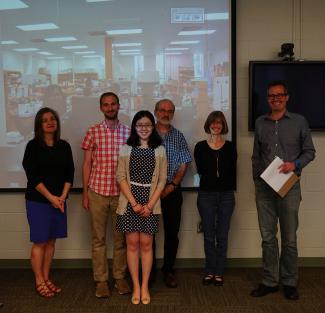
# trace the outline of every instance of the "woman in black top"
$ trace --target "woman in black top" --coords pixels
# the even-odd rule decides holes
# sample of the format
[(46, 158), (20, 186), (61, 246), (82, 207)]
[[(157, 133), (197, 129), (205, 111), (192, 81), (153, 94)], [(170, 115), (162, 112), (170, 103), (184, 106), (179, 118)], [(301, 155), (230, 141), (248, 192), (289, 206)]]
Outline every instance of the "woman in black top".
[(71, 147), (66, 141), (60, 139), (60, 123), (58, 115), (55, 111), (46, 107), (39, 110), (35, 117), (34, 130), (34, 139), (28, 142), (25, 152), (23, 162), (23, 166), (27, 176), (26, 203), (27, 216), (30, 228), (30, 239), (33, 244), (31, 251), (31, 264), (35, 277), (36, 289), (39, 294), (46, 298), (50, 298), (62, 291), (49, 278), (50, 267), (54, 255), (56, 238), (63, 238), (67, 236), (67, 220), (65, 199), (67, 199), (69, 190), (73, 183), (74, 169)]
[(208, 140), (201, 141), (196, 144), (194, 152), (194, 156), (198, 173), (200, 177), (200, 185), (198, 194), (197, 205), (202, 221), (204, 236), (204, 246), (206, 258), (205, 275), (203, 279), (203, 284), (207, 285), (213, 283), (217, 286), (222, 286), (224, 270), (227, 253), (227, 245), (230, 222), (235, 204), (234, 194), (236, 178), (236, 165), (237, 155), (235, 147), (230, 141), (226, 141), (222, 136), (228, 132), (228, 127), (224, 114), (220, 111), (213, 111), (208, 117), (205, 123), (204, 128), (205, 132), (210, 135)]

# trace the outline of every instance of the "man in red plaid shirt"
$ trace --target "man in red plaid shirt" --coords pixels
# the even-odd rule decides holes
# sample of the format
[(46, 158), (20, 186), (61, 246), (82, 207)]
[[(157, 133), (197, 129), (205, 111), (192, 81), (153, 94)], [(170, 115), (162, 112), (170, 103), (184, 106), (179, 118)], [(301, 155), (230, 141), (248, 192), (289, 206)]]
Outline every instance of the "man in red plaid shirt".
[(101, 298), (106, 298), (110, 296), (110, 291), (108, 287), (109, 271), (107, 261), (107, 256), (106, 233), (108, 216), (110, 213), (112, 217), (113, 249), (113, 277), (119, 294), (127, 294), (131, 291), (125, 279), (125, 275), (127, 270), (126, 253), (126, 247), (124, 233), (116, 231), (116, 212), (118, 201), (120, 191), (116, 181), (116, 173), (120, 147), (127, 142), (130, 132), (129, 127), (120, 123), (118, 119), (118, 114), (120, 106), (118, 96), (111, 92), (106, 92), (100, 96), (100, 109), (105, 118), (100, 124), (96, 124), (89, 128), (82, 144), (82, 148), (84, 151), (83, 174), (83, 207), (90, 212), (92, 235), (92, 253), (93, 273), (96, 284), (96, 297)]

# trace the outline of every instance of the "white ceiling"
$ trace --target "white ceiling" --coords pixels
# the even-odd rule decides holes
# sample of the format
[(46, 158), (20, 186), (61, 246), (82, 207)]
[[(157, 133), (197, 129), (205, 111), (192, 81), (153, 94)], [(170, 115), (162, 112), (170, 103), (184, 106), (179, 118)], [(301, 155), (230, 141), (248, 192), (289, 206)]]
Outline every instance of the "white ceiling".
[[(225, 49), (229, 42), (229, 20), (215, 21), (206, 21), (202, 23), (171, 24), (171, 8), (204, 8), (204, 13), (228, 12), (228, 0), (118, 0), (107, 2), (88, 3), (84, 0), (21, 0), (30, 7), (24, 9), (4, 10), (0, 11), (0, 40), (15, 40), (19, 44), (11, 45), (1, 45), (1, 50), (10, 51), (16, 48), (26, 48), (35, 47), (43, 51), (49, 52), (56, 56), (70, 56), (75, 50), (64, 50), (61, 46), (74, 45), (87, 45), (89, 50), (96, 51), (96, 54), (104, 56), (104, 39), (106, 30), (139, 28), (143, 29), (143, 34), (112, 36), (113, 43), (126, 42), (142, 42), (141, 53), (145, 55), (154, 55), (162, 52), (164, 48), (175, 47), (170, 45), (170, 41), (189, 40), (199, 40), (201, 44), (189, 45), (190, 50), (181, 53), (191, 53), (200, 52), (205, 53)], [(18, 29), (16, 25), (35, 24), (42, 23), (54, 23), (60, 28), (51, 30), (25, 31)], [(216, 29), (212, 35), (189, 36), (178, 36), (178, 32), (189, 27), (196, 29)], [(62, 42), (44, 42), (45, 37), (75, 36), (78, 41)], [(37, 55), (35, 52), (13, 52), (17, 53), (31, 53)], [(135, 48), (119, 48), (122, 49), (139, 49)]]

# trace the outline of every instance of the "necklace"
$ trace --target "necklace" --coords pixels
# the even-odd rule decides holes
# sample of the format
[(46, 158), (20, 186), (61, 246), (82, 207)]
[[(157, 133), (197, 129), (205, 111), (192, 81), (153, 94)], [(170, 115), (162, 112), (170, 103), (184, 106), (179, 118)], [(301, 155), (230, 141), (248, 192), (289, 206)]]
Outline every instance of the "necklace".
[(207, 142), (211, 149), (212, 148), (213, 150), (217, 150), (219, 149), (225, 144), (225, 140), (221, 139), (216, 141), (211, 140), (211, 137), (208, 141), (207, 139)]

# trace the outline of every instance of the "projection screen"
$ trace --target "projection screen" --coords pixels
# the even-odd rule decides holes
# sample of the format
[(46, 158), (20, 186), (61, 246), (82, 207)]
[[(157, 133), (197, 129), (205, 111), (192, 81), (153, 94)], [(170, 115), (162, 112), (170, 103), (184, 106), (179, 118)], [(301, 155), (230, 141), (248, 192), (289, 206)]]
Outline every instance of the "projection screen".
[[(26, 144), (33, 136), (33, 125), (35, 114), (41, 107), (48, 106), (59, 111), (62, 128), (62, 138), (67, 140), (72, 146), (76, 170), (74, 188), (81, 188), (81, 169), (83, 154), (80, 145), (88, 127), (104, 119), (99, 110), (99, 97), (103, 92), (112, 91), (119, 95), (121, 107), (119, 117), (123, 123), (130, 124), (134, 113), (144, 108), (153, 112), (155, 102), (163, 98), (169, 98), (175, 103), (176, 109), (173, 125), (184, 133), (192, 153), (196, 142), (207, 137), (202, 127), (207, 116), (212, 110), (223, 110), (230, 127), (229, 139), (235, 139), (234, 110), (234, 53), (232, 27), (236, 21), (231, 19), (236, 1), (222, 0), (78, 0), (0, 0), (0, 191), (19, 190), (26, 187), (26, 179), (21, 163)], [(193, 161), (183, 182), (183, 187), (194, 187), (198, 185), (198, 177)]]

